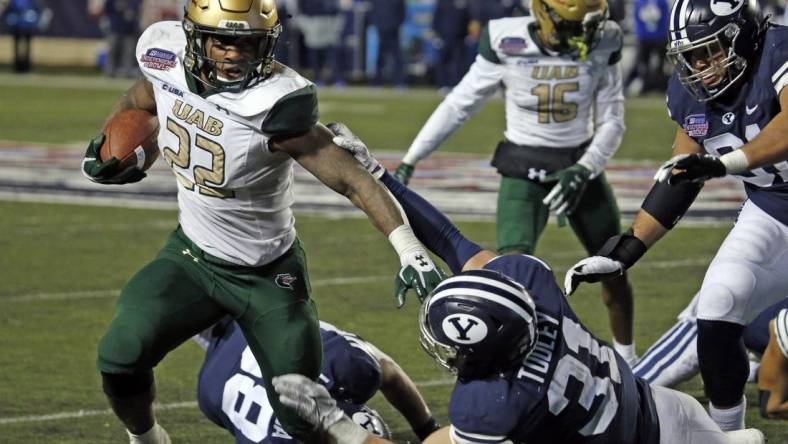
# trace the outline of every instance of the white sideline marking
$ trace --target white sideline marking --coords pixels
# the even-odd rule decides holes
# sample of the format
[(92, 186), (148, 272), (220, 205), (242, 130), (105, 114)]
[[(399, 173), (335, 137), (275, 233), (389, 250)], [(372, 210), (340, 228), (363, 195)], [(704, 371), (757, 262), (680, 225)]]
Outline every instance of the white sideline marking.
[[(0, 418), (0, 425), (39, 422), (81, 418), (97, 416), (108, 416), (113, 414), (111, 409), (81, 410), (39, 415), (29, 415), (13, 417)], [(198, 405), (196, 401), (187, 401), (165, 404), (154, 404), (155, 411), (163, 411), (187, 408), (196, 408)], [(419, 387), (425, 387), (446, 386), (454, 383), (454, 379), (436, 379), (414, 383)]]

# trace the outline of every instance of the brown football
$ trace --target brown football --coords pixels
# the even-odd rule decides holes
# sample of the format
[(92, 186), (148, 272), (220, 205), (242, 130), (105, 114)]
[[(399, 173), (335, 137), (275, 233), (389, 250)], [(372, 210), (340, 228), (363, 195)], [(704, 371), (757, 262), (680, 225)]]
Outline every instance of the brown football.
[(159, 128), (157, 116), (140, 109), (129, 109), (116, 114), (107, 124), (104, 129), (105, 139), (100, 149), (100, 157), (102, 161), (115, 156), (119, 161), (119, 168), (122, 170), (130, 166), (136, 166), (144, 171), (148, 169), (158, 157), (159, 153), (157, 138)]

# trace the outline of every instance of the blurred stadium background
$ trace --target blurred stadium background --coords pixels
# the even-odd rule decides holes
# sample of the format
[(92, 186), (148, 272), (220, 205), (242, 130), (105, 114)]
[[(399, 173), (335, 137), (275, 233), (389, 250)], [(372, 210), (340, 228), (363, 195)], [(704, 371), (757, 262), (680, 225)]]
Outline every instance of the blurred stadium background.
[[(0, 329), (0, 443), (108, 443), (126, 440), (122, 426), (107, 409), (94, 363), (96, 342), (112, 317), (115, 297), (127, 279), (157, 252), (169, 232), (175, 228), (174, 183), (163, 163), (155, 166), (146, 180), (132, 186), (104, 187), (89, 183), (80, 175), (79, 162), (88, 140), (96, 133), (112, 102), (133, 80), (102, 77), (98, 68), (105, 46), (96, 18), (89, 17), (86, 0), (48, 1), (52, 17), (48, 28), (33, 39), (33, 71), (24, 75), (12, 73), (10, 37), (0, 37)], [(385, 239), (340, 198), (321, 187), (303, 171), (297, 171), (297, 228), (309, 254), (310, 275), (322, 319), (363, 336), (393, 356), (419, 385), (437, 416), (444, 422), (452, 380), (421, 352), (417, 341), (415, 297), (401, 310), (395, 310), (391, 287), (398, 264)], [(740, 184), (724, 180), (709, 184), (687, 218), (631, 272), (636, 294), (636, 336), (640, 353), (668, 327), (698, 288), (708, 263), (731, 225), (743, 196)], [(498, 184), (488, 159), (503, 130), (503, 103), (495, 98), (432, 158), (419, 167), (411, 186), (452, 216), (468, 237), (494, 248), (494, 197)], [(387, 165), (393, 167), (442, 97), (432, 83), (429, 49), (408, 50), (409, 88), (325, 87), (320, 92), (321, 121), (346, 121)], [(663, 97), (659, 94), (627, 99), (627, 134), (610, 168), (609, 176), (626, 217), (631, 217), (649, 188), (653, 171), (669, 154), (675, 126), (666, 117)], [(202, 362), (202, 350), (188, 342), (170, 355), (158, 369), (160, 420), (177, 443), (230, 443), (231, 437), (201, 416), (195, 402), (197, 372)], [(567, 267), (585, 255), (572, 233), (551, 223), (536, 252), (551, 264), (561, 280)], [(587, 286), (570, 300), (582, 319), (600, 338), (611, 338), (598, 286)], [(433, 1), (409, 1), (408, 26), (422, 31), (403, 32), (403, 48), (413, 48), (407, 37), (428, 46)], [(374, 65), (374, 31), (357, 35), (349, 84), (364, 84)], [(763, 429), (772, 442), (788, 442), (785, 424), (760, 420), (754, 386), (749, 387), (748, 425)], [(372, 402), (392, 427), (399, 442), (413, 439), (404, 421), (378, 397)], [(704, 402), (699, 378), (681, 387)], [(353, 3), (352, 14), (366, 24), (365, 6)], [(635, 50), (630, 36), (629, 58)]]

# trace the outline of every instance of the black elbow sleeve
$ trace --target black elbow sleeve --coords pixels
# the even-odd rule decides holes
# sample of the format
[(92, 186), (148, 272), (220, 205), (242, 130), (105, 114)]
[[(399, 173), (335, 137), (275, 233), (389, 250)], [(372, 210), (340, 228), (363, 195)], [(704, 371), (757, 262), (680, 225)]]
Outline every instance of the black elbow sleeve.
[(674, 185), (670, 185), (665, 182), (656, 182), (645, 199), (641, 207), (645, 211), (654, 217), (661, 225), (667, 229), (672, 229), (686, 212), (699, 193), (703, 185), (702, 183), (698, 183), (686, 182)]

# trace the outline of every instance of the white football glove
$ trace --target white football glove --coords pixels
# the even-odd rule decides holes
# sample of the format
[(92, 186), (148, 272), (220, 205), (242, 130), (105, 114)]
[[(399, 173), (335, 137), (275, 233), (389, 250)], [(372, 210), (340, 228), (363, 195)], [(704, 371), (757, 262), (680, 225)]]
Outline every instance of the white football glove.
[(287, 374), (273, 378), (272, 383), (281, 403), (295, 411), (301, 418), (311, 424), (317, 429), (326, 430), (343, 418), (344, 414), (338, 406), (325, 387), (300, 374)]
[(678, 162), (690, 156), (690, 154), (682, 154), (671, 157), (672, 158), (662, 164), (655, 174), (653, 179), (658, 182), (664, 182), (670, 178), (673, 170)]
[(623, 274), (624, 266), (622, 262), (603, 256), (592, 256), (578, 262), (567, 271), (564, 284), (566, 294), (571, 295), (582, 281), (592, 283)]
[(337, 122), (333, 122), (326, 125), (336, 136), (332, 139), (334, 144), (349, 152), (372, 174), (375, 179), (379, 179), (383, 174), (385, 170), (371, 154), (366, 146), (345, 124)]

